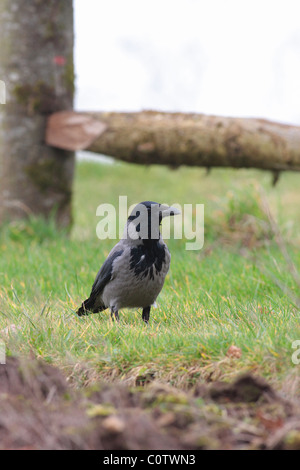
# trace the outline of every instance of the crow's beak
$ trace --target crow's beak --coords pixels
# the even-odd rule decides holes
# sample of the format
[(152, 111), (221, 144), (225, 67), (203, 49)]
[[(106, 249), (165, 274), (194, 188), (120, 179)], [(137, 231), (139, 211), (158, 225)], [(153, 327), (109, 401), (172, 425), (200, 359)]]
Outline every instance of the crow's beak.
[(162, 218), (168, 217), (169, 216), (173, 216), (181, 214), (181, 211), (178, 209), (174, 207), (165, 205), (161, 205), (160, 207), (161, 215), (162, 213)]

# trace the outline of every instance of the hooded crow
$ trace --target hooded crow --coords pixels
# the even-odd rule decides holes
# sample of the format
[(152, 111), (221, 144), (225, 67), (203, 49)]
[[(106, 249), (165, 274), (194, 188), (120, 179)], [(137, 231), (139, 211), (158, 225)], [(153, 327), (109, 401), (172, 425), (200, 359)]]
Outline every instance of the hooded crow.
[(164, 217), (180, 214), (180, 211), (176, 208), (150, 201), (146, 201), (135, 206), (127, 221), (122, 238), (112, 249), (97, 275), (89, 297), (82, 304), (77, 313), (79, 316), (97, 313), (109, 308), (113, 319), (119, 320), (119, 310), (125, 308), (142, 308), (142, 318), (145, 323), (149, 322), (151, 307), (155, 302), (163, 286), (166, 275), (169, 269), (171, 256), (167, 246), (163, 241), (160, 231), (160, 225)]

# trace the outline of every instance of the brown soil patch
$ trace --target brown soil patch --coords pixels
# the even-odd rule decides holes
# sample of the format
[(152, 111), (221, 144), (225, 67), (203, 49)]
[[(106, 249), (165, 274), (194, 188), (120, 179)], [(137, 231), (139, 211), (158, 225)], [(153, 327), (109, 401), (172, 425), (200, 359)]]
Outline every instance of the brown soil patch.
[(0, 365), (0, 449), (77, 449), (132, 450), (233, 449), (300, 449), (300, 401), (288, 401), (280, 396), (261, 378), (250, 375), (239, 376), (233, 383), (218, 382), (210, 384), (198, 383), (193, 390), (186, 392), (155, 381), (143, 387), (130, 388), (120, 383), (101, 383), (79, 390), (72, 389), (58, 369), (36, 360), (21, 360), (9, 357), (6, 365)]

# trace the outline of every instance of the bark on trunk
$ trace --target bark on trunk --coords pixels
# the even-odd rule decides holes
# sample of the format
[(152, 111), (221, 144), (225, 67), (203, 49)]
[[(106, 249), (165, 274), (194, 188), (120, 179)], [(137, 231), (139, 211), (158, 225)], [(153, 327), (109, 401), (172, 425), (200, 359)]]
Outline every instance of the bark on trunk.
[[(176, 167), (182, 165), (210, 167), (255, 168), (277, 172), (284, 170), (300, 171), (300, 127), (282, 124), (261, 119), (233, 118), (210, 116), (198, 114), (170, 113), (146, 111), (137, 113), (56, 113), (49, 119), (46, 140), (51, 145), (56, 145), (61, 148), (82, 149), (111, 156), (128, 162), (144, 164), (163, 164)], [(96, 124), (99, 125), (98, 134)]]
[(48, 147), (44, 142), (45, 129), (48, 116), (53, 113), (65, 109), (72, 109), (74, 88), (73, 53), (73, 9), (72, 0), (31, 1), (17, 0), (1, 0), (0, 7), (0, 79), (4, 81), (6, 86), (6, 105), (0, 105), (0, 221), (22, 217), (30, 213), (48, 215), (56, 209), (59, 226), (69, 226), (71, 219), (71, 195), (74, 164), (74, 152)]

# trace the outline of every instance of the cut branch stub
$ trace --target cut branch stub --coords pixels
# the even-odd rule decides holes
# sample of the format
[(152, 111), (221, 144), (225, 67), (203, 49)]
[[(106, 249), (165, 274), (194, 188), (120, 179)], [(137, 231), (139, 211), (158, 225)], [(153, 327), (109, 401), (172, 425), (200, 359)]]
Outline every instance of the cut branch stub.
[(97, 137), (99, 137), (107, 128), (106, 124), (86, 114), (70, 112), (66, 111), (53, 114), (49, 119), (46, 132), (46, 143), (47, 145), (73, 151), (83, 150), (89, 147)]

